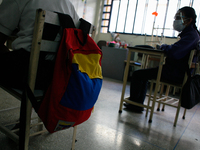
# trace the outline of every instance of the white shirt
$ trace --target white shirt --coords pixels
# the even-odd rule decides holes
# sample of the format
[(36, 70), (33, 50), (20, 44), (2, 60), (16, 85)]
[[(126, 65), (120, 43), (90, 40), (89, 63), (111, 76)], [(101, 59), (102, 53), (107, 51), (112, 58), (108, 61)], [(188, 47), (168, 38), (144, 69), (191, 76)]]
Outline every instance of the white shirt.
[(17, 50), (22, 48), (30, 52), (32, 40), (33, 34), (34, 23), (36, 11), (36, 9), (41, 8), (45, 10), (54, 11), (70, 15), (74, 21), (75, 25), (76, 23), (77, 25), (79, 18), (72, 4), (69, 0), (3, 0), (0, 6), (0, 32), (1, 32), (6, 35), (10, 36), (17, 26), (19, 28), (19, 32), (17, 34), (18, 38), (13, 42), (12, 46), (13, 50)]

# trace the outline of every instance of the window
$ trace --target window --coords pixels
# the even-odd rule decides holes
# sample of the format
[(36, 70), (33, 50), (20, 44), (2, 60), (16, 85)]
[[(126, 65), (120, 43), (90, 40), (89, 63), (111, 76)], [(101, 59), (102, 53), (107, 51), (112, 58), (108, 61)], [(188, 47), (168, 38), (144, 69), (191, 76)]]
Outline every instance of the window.
[[(172, 27), (173, 23), (174, 16), (178, 9), (185, 6), (190, 6), (194, 8), (196, 12), (197, 18), (196, 26), (200, 28), (200, 0), (104, 0), (104, 7), (102, 19), (101, 30), (102, 33), (113, 32), (129, 34), (138, 34), (145, 35), (143, 34), (152, 35), (156, 35), (160, 36), (162, 35), (169, 37), (177, 37), (178, 32), (174, 31)], [(152, 14), (153, 12), (157, 13), (157, 16)]]
[(108, 32), (108, 28), (110, 24), (109, 25), (110, 20), (111, 16), (110, 18), (111, 8), (112, 0), (105, 0), (104, 3), (104, 7), (102, 16), (101, 31), (103, 33), (107, 33)]

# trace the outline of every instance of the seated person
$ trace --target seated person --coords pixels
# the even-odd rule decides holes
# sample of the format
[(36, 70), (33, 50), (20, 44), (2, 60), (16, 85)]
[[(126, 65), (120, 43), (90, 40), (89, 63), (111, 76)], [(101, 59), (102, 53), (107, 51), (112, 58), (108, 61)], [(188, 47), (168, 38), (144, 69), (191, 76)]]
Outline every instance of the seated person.
[[(75, 24), (78, 24), (79, 18), (72, 4), (69, 0), (3, 0), (0, 6), (0, 71), (1, 69), (0, 78), (0, 83), (8, 85), (12, 87), (19, 88), (23, 88), (24, 83), (27, 82), (29, 59), (32, 41), (34, 24), (36, 9), (41, 8), (45, 10), (53, 11), (62, 13), (70, 15), (74, 21)], [(52, 60), (45, 60), (47, 53), (41, 51), (40, 56), (39, 65), (36, 83), (36, 89), (46, 89), (48, 85), (50, 78), (51, 80), (50, 74), (52, 74), (54, 64)], [(9, 51), (8, 48), (4, 45), (7, 39), (17, 28), (17, 37), (12, 44), (13, 51)]]
[[(200, 38), (199, 36), (199, 32), (195, 24), (196, 22), (196, 14), (194, 9), (190, 7), (184, 7), (179, 9), (175, 15), (173, 24), (173, 28), (179, 32), (182, 32), (178, 35), (182, 38), (179, 41), (171, 45), (161, 45), (161, 49), (165, 51), (166, 57), (165, 65), (163, 65), (163, 67), (161, 75), (161, 80), (169, 81), (178, 83), (182, 83), (188, 65), (187, 65), (189, 57), (191, 50), (195, 49)], [(146, 96), (147, 86), (148, 80), (155, 79), (157, 78), (158, 67), (155, 68), (145, 69), (143, 69), (134, 71), (131, 78), (130, 93), (130, 100), (136, 102), (143, 104), (144, 101)], [(124, 103), (125, 107), (132, 110), (136, 112), (142, 112), (144, 108), (133, 105), (126, 103)]]

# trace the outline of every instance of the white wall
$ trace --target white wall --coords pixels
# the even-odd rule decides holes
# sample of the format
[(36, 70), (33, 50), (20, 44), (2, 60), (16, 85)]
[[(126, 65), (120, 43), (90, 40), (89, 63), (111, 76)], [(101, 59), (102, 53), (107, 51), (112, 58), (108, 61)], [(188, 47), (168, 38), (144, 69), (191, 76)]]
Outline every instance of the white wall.
[(101, 15), (100, 15), (102, 11), (101, 12), (102, 7), (101, 7), (100, 3), (103, 3), (103, 0), (87, 0), (86, 3), (86, 7), (85, 4), (85, 0), (84, 1), (80, 0), (70, 0), (74, 6), (80, 18), (83, 18), (92, 24), (97, 28), (96, 31), (95, 41), (97, 41), (98, 40), (99, 26), (100, 28), (99, 23), (101, 22), (99, 22), (101, 18)]
[(84, 3), (82, 0), (70, 0), (73, 5), (74, 5), (75, 9), (79, 16), (80, 17), (84, 16), (83, 15)]
[(80, 0), (70, 0), (74, 6), (80, 18), (83, 18), (89, 22), (93, 24), (95, 23), (95, 17), (96, 19), (95, 15), (96, 15), (97, 0), (86, 0), (86, 7), (85, 4), (85, 0), (84, 1)]

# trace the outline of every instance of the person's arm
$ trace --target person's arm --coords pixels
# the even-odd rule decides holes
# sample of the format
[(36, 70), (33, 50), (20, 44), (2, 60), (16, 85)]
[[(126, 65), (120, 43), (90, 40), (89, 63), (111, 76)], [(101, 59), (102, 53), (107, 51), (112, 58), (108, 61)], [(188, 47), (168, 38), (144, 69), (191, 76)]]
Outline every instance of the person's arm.
[(8, 37), (4, 34), (0, 32), (0, 53), (8, 52), (10, 50), (5, 46), (5, 42), (6, 42)]
[(175, 59), (180, 59), (186, 56), (192, 49), (196, 48), (197, 41), (199, 40), (199, 36), (195, 35), (194, 33), (189, 32), (177, 42), (171, 45), (165, 45), (167, 44), (161, 45), (161, 49), (164, 50), (167, 56), (167, 57)]

